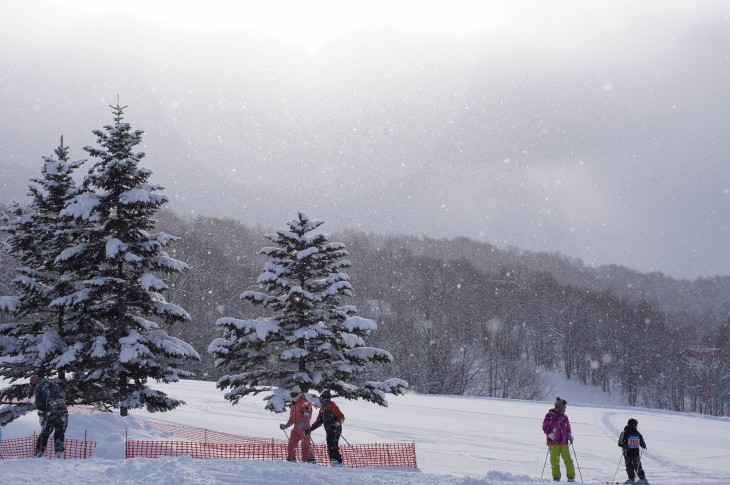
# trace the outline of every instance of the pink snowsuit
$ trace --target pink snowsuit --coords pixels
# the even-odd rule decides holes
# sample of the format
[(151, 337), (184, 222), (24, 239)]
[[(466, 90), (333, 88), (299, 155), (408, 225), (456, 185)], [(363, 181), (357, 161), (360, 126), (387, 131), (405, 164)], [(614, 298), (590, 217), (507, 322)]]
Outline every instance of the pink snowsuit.
[(314, 460), (311, 437), (304, 432), (310, 428), (310, 422), (312, 414), (312, 406), (301, 394), (298, 399), (292, 403), (290, 411), (290, 417), (286, 424), (287, 426), (294, 425), (288, 442), (287, 451), (288, 460), (292, 461), (296, 459), (296, 449), (300, 440), (302, 444), (302, 460), (307, 461)]

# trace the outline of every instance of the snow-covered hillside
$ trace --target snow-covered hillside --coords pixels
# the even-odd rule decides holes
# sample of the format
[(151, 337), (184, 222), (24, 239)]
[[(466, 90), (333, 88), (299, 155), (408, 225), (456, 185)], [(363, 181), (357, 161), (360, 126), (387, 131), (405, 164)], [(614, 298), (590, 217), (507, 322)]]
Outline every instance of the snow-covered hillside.
[[(164, 439), (169, 437), (136, 419), (143, 417), (250, 436), (284, 438), (278, 426), (286, 417), (265, 411), (260, 396), (248, 398), (232, 407), (211, 382), (185, 381), (175, 385), (158, 387), (187, 401), (187, 405), (172, 412), (152, 415), (139, 411), (126, 418), (111, 414), (71, 416), (67, 437), (83, 439), (85, 431), (90, 439), (99, 443), (94, 460), (70, 460), (25, 459), (0, 462), (0, 472), (4, 483), (23, 484), (53, 483), (176, 484), (267, 484), (306, 483), (355, 485), (394, 484), (530, 485), (549, 481), (549, 464), (540, 479), (546, 454), (541, 422), (552, 402), (530, 402), (481, 398), (410, 395), (390, 398), (388, 409), (362, 402), (338, 401), (347, 417), (343, 435), (350, 443), (400, 441), (415, 440), (419, 470), (328, 468), (303, 464), (238, 460), (195, 460), (188, 458), (122, 459), (125, 432), (132, 439)], [(623, 466), (619, 467), (620, 451), (616, 444), (617, 436), (629, 417), (636, 418), (649, 448), (642, 459), (649, 481), (654, 485), (730, 485), (730, 419), (626, 407), (614, 404), (600, 404), (603, 397), (578, 386), (566, 387), (564, 383), (555, 389), (569, 402), (567, 410), (576, 440), (574, 446), (580, 471), (576, 481), (594, 484), (626, 480)], [(39, 429), (37, 417), (32, 413), (3, 428), (3, 438), (26, 436)], [(315, 442), (324, 442), (322, 429), (314, 433)]]

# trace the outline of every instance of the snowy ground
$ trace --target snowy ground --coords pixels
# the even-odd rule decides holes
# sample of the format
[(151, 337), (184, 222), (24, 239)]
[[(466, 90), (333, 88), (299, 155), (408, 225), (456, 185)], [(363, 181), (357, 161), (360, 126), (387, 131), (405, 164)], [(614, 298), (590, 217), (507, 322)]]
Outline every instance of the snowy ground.
[[(350, 443), (415, 441), (419, 470), (329, 468), (303, 464), (241, 460), (195, 460), (188, 458), (122, 459), (125, 432), (132, 439), (159, 439), (164, 434), (136, 420), (137, 416), (251, 436), (284, 438), (277, 425), (286, 417), (265, 411), (260, 396), (231, 407), (210, 382), (188, 381), (164, 388), (172, 395), (186, 399), (187, 405), (174, 412), (150, 415), (136, 410), (127, 418), (109, 414), (91, 416), (72, 414), (67, 436), (79, 439), (88, 438), (99, 443), (94, 459), (84, 461), (35, 459), (0, 461), (0, 473), (3, 483), (22, 484), (54, 483), (77, 484), (285, 484), (388, 485), (392, 484), (529, 485), (549, 483), (549, 464), (540, 479), (546, 454), (541, 422), (552, 402), (530, 402), (477, 398), (410, 395), (390, 398), (388, 409), (361, 402), (338, 401), (347, 418), (343, 435)], [(605, 396), (591, 388), (557, 382), (557, 394), (569, 401), (567, 412), (571, 419), (579, 468), (578, 482), (598, 484), (626, 479), (623, 466), (617, 471), (621, 450), (615, 445), (618, 434), (629, 417), (636, 417), (649, 447), (642, 459), (648, 478), (653, 485), (730, 485), (730, 419), (626, 407), (616, 404), (617, 396)], [(35, 412), (3, 428), (3, 438), (26, 436), (39, 429)], [(321, 428), (313, 434), (316, 442), (325, 441)]]

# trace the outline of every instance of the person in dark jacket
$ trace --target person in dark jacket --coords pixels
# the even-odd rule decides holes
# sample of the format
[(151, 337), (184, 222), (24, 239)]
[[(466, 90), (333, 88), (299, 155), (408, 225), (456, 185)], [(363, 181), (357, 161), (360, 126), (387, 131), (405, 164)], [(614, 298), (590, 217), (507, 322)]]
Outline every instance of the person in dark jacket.
[(552, 477), (554, 481), (560, 481), (561, 474), (560, 465), (560, 458), (562, 457), (566, 468), (567, 482), (575, 482), (575, 469), (568, 445), (568, 443), (574, 443), (569, 420), (565, 412), (567, 404), (566, 400), (557, 397), (553, 409), (549, 410), (544, 419), (542, 429), (546, 436), (549, 449)]
[[(635, 484), (633, 483), (648, 485), (640, 458), (640, 448), (646, 449), (646, 445), (642, 435), (638, 430), (638, 420), (631, 418), (620, 435), (618, 442), (618, 446), (622, 448), (628, 479), (624, 484)], [(639, 480), (635, 483), (635, 478), (638, 473)]]
[(313, 431), (323, 424), (325, 429), (328, 453), (330, 460), (332, 466), (340, 466), (342, 462), (339, 446), (339, 440), (342, 433), (342, 424), (344, 421), (345, 417), (335, 402), (331, 401), (332, 397), (330, 390), (325, 390), (320, 397), (321, 407), (315, 421), (308, 431), (309, 432)]
[(54, 433), (54, 449), (56, 458), (62, 458), (65, 448), (64, 440), (68, 421), (68, 412), (65, 400), (65, 394), (58, 384), (33, 374), (30, 379), (30, 383), (35, 393), (35, 403), (42, 428), (37, 440), (35, 451), (35, 457), (43, 457), (50, 435)]

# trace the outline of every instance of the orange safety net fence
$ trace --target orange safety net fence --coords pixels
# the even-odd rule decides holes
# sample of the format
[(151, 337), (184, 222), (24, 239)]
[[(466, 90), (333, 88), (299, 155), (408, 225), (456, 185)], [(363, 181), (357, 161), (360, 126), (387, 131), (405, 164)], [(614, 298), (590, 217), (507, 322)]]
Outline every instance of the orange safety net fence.
[[(174, 437), (186, 439), (190, 441), (166, 441), (126, 440), (126, 458), (142, 457), (155, 458), (162, 456), (189, 456), (193, 458), (210, 459), (222, 458), (268, 460), (285, 460), (287, 456), (287, 441), (280, 439), (268, 439), (242, 436), (205, 429), (185, 426), (140, 418), (155, 428), (171, 433)], [(343, 466), (354, 467), (381, 467), (388, 466), (417, 468), (415, 443), (411, 442), (398, 443), (340, 444), (340, 450), (343, 460)], [(314, 443), (313, 447), (317, 464), (330, 466), (326, 445)], [(297, 458), (301, 460), (300, 450), (297, 450)]]
[[(29, 458), (34, 457), (37, 435), (8, 439), (0, 441), (0, 460), (16, 459), (23, 458)], [(78, 440), (70, 438), (64, 438), (65, 448), (63, 459), (84, 459), (92, 457), (97, 444), (96, 442)], [(44, 455), (45, 458), (54, 458), (53, 439), (53, 435), (50, 436)]]
[[(126, 458), (148, 458), (188, 456), (203, 459), (227, 459), (283, 460), (287, 459), (287, 441), (280, 439), (270, 439), (243, 436), (199, 428), (169, 423), (138, 417), (138, 419), (177, 438), (181, 438), (188, 441), (157, 441), (128, 439), (125, 446)], [(340, 451), (343, 461), (342, 465), (349, 467), (402, 467), (417, 468), (415, 445), (412, 441), (394, 443), (340, 444)], [(10, 439), (0, 441), (0, 459), (33, 458), (37, 435)], [(98, 443), (66, 438), (64, 458), (69, 459), (91, 458)], [(330, 466), (326, 444), (314, 444), (313, 448), (317, 464)], [(44, 457), (53, 458), (53, 437), (51, 435)], [(93, 412), (82, 409), (69, 410), (76, 413)], [(301, 460), (300, 450), (297, 449), (297, 459)]]
[[(256, 442), (244, 444), (176, 441), (154, 441), (126, 440), (126, 458), (144, 457), (149, 458), (187, 456), (200, 459), (244, 459), (267, 460), (285, 460), (287, 456), (287, 441), (272, 439), (267, 441), (255, 438)], [(343, 460), (342, 466), (355, 467), (383, 467), (387, 466), (416, 468), (415, 443), (381, 443), (346, 445), (341, 445), (340, 450)], [(330, 466), (326, 445), (322, 444), (314, 444), (314, 451), (317, 464)], [(299, 449), (296, 457), (301, 460)]]

